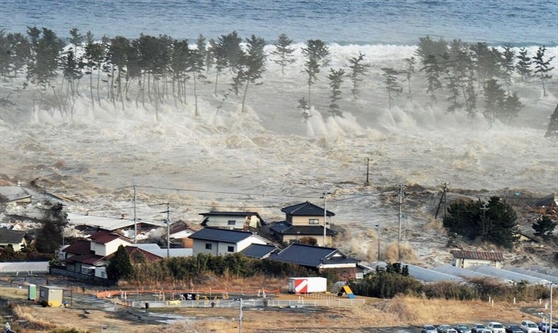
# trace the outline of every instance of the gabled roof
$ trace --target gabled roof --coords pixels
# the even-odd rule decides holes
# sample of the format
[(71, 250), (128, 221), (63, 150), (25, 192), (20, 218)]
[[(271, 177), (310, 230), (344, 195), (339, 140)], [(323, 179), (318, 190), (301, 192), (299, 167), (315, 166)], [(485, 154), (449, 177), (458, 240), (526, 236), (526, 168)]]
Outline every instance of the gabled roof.
[[(288, 215), (297, 216), (324, 216), (324, 208), (318, 206), (306, 201), (306, 202), (286, 207), (280, 210)], [(335, 216), (335, 214), (329, 210), (326, 212), (327, 216)]]
[(359, 261), (353, 258), (347, 256), (335, 248), (314, 246), (296, 243), (293, 244), (276, 254), (271, 255), (269, 259), (283, 262), (296, 264), (309, 267), (318, 268), (331, 264), (352, 263), (357, 264)]
[[(95, 227), (106, 230), (111, 231), (124, 228), (133, 227), (134, 225), (134, 221), (129, 219), (94, 216), (87, 215), (73, 214), (68, 214), (68, 223), (72, 225), (81, 226), (88, 226)], [(159, 227), (163, 226), (166, 227), (166, 224), (162, 224), (144, 221), (136, 221), (137, 224), (146, 224)]]
[(19, 244), (23, 241), (26, 231), (10, 230), (1, 227), (0, 232), (0, 243), (5, 244)]
[(196, 240), (196, 239), (203, 240), (219, 242), (232, 243), (237, 243), (253, 235), (251, 232), (248, 232), (236, 230), (230, 230), (207, 227), (200, 230), (189, 236), (189, 238)]
[(463, 259), (482, 260), (499, 261), (504, 262), (503, 254), (498, 252), (489, 252), (471, 251), (455, 250), (451, 252), (456, 259)]
[(194, 232), (194, 231), (186, 222), (182, 221), (179, 221), (172, 224), (171, 225), (169, 229), (169, 233), (172, 234), (187, 230), (190, 231)]
[(64, 252), (69, 253), (76, 255), (86, 254), (90, 252), (91, 252), (90, 247), (91, 247), (90, 242), (91, 241), (85, 240), (76, 240), (76, 241), (67, 247), (63, 250)]
[(256, 216), (263, 224), (263, 220), (259, 214), (260, 213), (254, 212), (248, 212), (228, 211), (209, 211), (211, 212), (203, 213), (198, 214), (201, 215), (205, 217), (216, 216), (230, 216), (239, 217)]
[(273, 252), (277, 250), (277, 247), (273, 245), (252, 244), (240, 252), (248, 257), (257, 258), (262, 259), (267, 257)]
[[(140, 253), (144, 256), (147, 261), (156, 261), (162, 259), (162, 257), (134, 246), (126, 246), (125, 249), (128, 254), (130, 259), (133, 263), (135, 262), (134, 258), (134, 254), (136, 253)], [(113, 258), (111, 257), (115, 254), (111, 254), (108, 258)]]
[[(138, 244), (134, 244), (133, 246), (137, 247), (143, 250), (151, 253), (160, 257), (167, 257), (167, 248), (161, 248), (158, 244), (152, 243), (140, 243)], [(170, 257), (185, 257), (193, 255), (193, 248), (170, 248), (168, 252)]]
[(117, 234), (105, 231), (100, 231), (93, 234), (89, 237), (93, 242), (100, 244), (105, 244), (117, 239), (121, 239), (127, 241), (124, 237)]
[[(324, 231), (323, 226), (316, 225), (314, 226), (309, 225), (303, 226), (294, 226), (289, 223), (285, 221), (281, 221), (272, 225), (269, 229), (277, 233), (283, 235), (318, 236), (323, 236)], [(329, 228), (326, 228), (326, 236), (334, 236), (338, 233)]]
[(91, 253), (73, 256), (65, 260), (65, 262), (69, 263), (73, 263), (77, 262), (90, 265), (96, 265), (102, 262), (106, 257), (104, 257), (96, 255), (92, 252)]

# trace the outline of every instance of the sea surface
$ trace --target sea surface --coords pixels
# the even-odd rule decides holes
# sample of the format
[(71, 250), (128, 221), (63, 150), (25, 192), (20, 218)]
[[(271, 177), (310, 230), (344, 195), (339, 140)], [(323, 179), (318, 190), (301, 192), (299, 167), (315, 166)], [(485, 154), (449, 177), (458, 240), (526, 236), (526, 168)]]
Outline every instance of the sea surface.
[(150, 35), (166, 34), (176, 38), (195, 39), (200, 33), (209, 38), (215, 38), (236, 30), (243, 38), (254, 34), (270, 41), (276, 40), (278, 35), (285, 33), (297, 42), (313, 39), (321, 39), (329, 43), (345, 44), (378, 44), (415, 45), (419, 38), (427, 35), (437, 38), (451, 39), (458, 38), (468, 42), (486, 42), (492, 45), (501, 45), (509, 43), (515, 46), (545, 45), (549, 47), (558, 45), (558, 0), (290, 0), (75, 0), (0, 0), (0, 29), (10, 32), (25, 32), (28, 26), (46, 27), (55, 31), (61, 37), (67, 37), (69, 29), (76, 28), (83, 32), (92, 31), (96, 37), (121, 35), (130, 38), (136, 38), (142, 33)]

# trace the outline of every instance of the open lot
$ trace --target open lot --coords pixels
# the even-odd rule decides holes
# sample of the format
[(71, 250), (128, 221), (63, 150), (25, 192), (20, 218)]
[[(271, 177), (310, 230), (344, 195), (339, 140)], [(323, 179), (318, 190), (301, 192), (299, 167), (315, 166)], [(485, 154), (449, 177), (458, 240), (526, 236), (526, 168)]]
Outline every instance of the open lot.
[[(243, 310), (242, 332), (319, 332), (323, 333), (344, 332), (420, 332), (420, 327), (424, 324), (447, 324), (498, 321), (505, 323), (517, 323), (524, 318), (539, 321), (536, 312), (541, 311), (544, 304), (512, 304), (495, 302), (494, 306), (486, 302), (474, 301), (432, 300), (412, 297), (398, 297), (388, 300), (366, 298), (364, 304), (351, 307), (317, 307), (305, 306), (301, 308), (247, 308)], [(186, 308), (142, 309), (125, 307), (115, 304), (116, 299), (106, 300), (97, 299), (90, 293), (81, 293), (78, 288), (73, 291), (72, 307), (66, 308), (45, 308), (26, 300), (26, 292), (25, 288), (2, 287), (0, 291), (2, 301), (1, 314), (12, 321), (12, 328), (19, 332), (49, 332), (55, 328), (74, 328), (84, 332), (185, 332), (239, 332), (239, 309), (214, 307), (200, 308)], [(298, 296), (280, 294), (277, 299), (297, 299)]]

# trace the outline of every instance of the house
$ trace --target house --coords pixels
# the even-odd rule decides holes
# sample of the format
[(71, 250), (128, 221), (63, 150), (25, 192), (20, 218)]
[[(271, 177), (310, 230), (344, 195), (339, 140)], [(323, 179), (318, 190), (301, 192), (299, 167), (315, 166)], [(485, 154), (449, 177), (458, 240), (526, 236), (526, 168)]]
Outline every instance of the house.
[(169, 237), (171, 241), (175, 240), (180, 243), (183, 247), (192, 249), (193, 245), (193, 241), (189, 237), (195, 232), (186, 222), (181, 221), (171, 224), (169, 232)]
[(454, 257), (452, 265), (456, 267), (463, 268), (468, 268), (476, 266), (492, 266), (496, 268), (501, 268), (503, 264), (504, 259), (502, 253), (496, 252), (465, 251), (463, 250), (455, 250), (450, 252)]
[(28, 204), (32, 202), (32, 196), (29, 191), (24, 188), (20, 186), (0, 186), (0, 204), (8, 204), (13, 203), (17, 205), (24, 205)]
[(210, 227), (234, 230), (246, 230), (250, 228), (256, 229), (265, 223), (261, 217), (257, 212), (241, 212), (219, 211), (211, 211), (206, 213), (200, 213), (204, 218), (201, 224), (204, 227)]
[(281, 262), (295, 264), (319, 271), (327, 270), (331, 270), (337, 275), (339, 279), (346, 280), (355, 278), (359, 279), (363, 277), (363, 272), (369, 268), (359, 264), (359, 260), (350, 257), (335, 248), (327, 247), (315, 246), (297, 243), (294, 243), (286, 248), (276, 253), (269, 256), (269, 259)]
[(21, 251), (27, 244), (27, 243), (24, 237), (26, 232), (25, 231), (9, 230), (4, 228), (0, 228), (0, 248), (6, 248), (11, 245), (15, 252)]
[(260, 259), (264, 259), (269, 257), (274, 252), (278, 251), (278, 248), (274, 245), (252, 244), (251, 245), (241, 251), (241, 253), (248, 257)]
[(216, 255), (230, 254), (231, 253), (240, 252), (252, 244), (260, 244), (264, 245), (271, 242), (260, 236), (251, 232), (235, 230), (230, 230), (208, 227), (198, 231), (190, 236), (193, 241), (193, 254), (197, 255), (201, 253)]
[[(131, 246), (132, 247), (136, 247), (140, 249), (148, 252), (162, 258), (167, 256), (167, 248), (161, 248), (158, 244), (154, 243), (139, 243)], [(168, 253), (169, 257), (187, 257), (193, 255), (193, 248), (172, 248), (172, 247), (168, 249)]]
[(97, 216), (78, 214), (70, 214), (68, 216), (68, 224), (75, 227), (100, 229), (108, 231), (126, 231), (129, 237), (133, 239), (135, 230), (137, 229), (138, 235), (143, 232), (151, 230), (155, 228), (164, 227), (167, 225), (137, 220), (134, 223), (134, 220), (126, 218), (124, 215), (118, 218)]
[(105, 268), (110, 260), (109, 256), (116, 252), (119, 246), (128, 246), (132, 244), (129, 240), (117, 234), (106, 231), (100, 231), (91, 235), (88, 240), (78, 240), (63, 250), (65, 253), (66, 260), (65, 261), (67, 270), (73, 272), (106, 278)]
[[(331, 244), (336, 232), (327, 227), (328, 223), (331, 227), (331, 223), (325, 221), (325, 217), (332, 217), (336, 215), (332, 212), (323, 210), (325, 209), (306, 201), (306, 202), (286, 207), (281, 210), (286, 214), (285, 221), (276, 223), (270, 227), (270, 231), (280, 240), (285, 243), (292, 243), (302, 238), (307, 237), (314, 238), (318, 245), (324, 246), (327, 244)], [(325, 232), (325, 245), (324, 242), (324, 230)]]

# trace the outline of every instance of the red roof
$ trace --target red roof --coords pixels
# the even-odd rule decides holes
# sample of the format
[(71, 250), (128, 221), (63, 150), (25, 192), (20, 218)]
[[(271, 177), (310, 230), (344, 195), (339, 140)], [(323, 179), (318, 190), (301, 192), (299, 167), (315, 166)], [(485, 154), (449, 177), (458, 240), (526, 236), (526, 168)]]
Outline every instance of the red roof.
[(466, 259), (481, 260), (500, 261), (504, 261), (503, 254), (499, 252), (489, 252), (471, 251), (455, 250), (451, 252), (456, 259)]
[(69, 246), (68, 247), (64, 249), (64, 252), (73, 254), (78, 255), (82, 254), (86, 254), (90, 252), (90, 241), (86, 240), (77, 240)]
[(100, 231), (95, 233), (90, 236), (90, 239), (96, 243), (101, 244), (105, 244), (110, 242), (116, 239), (121, 238), (122, 237), (116, 234), (104, 231)]
[(65, 260), (68, 263), (73, 263), (77, 262), (91, 265), (95, 265), (105, 258), (105, 257), (98, 256), (93, 253), (88, 253), (90, 254), (85, 254), (73, 256)]

